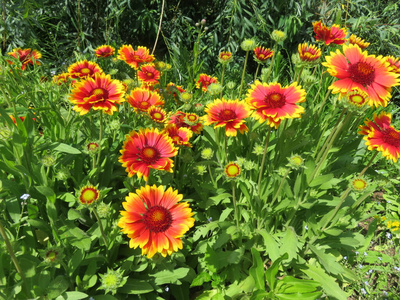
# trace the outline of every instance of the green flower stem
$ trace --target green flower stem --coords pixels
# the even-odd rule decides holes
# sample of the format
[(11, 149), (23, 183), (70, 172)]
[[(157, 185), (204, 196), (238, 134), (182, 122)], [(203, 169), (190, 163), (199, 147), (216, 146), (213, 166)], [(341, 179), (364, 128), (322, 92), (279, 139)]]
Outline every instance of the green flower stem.
[(254, 78), (254, 81), (256, 81), (258, 74), (260, 66), (260, 63), (258, 63), (257, 66)]
[(267, 82), (267, 84), (272, 73), (274, 65), (276, 59), (277, 51), (277, 47), (278, 43), (275, 43), (273, 50), (274, 55), (273, 56), (271, 61), (271, 65), (270, 65), (268, 73), (266, 77), (265, 82)]
[(107, 249), (108, 249), (108, 241), (106, 236), (104, 230), (101, 220), (98, 215), (96, 208), (94, 207), (92, 210), (96, 218), (99, 225), (99, 227), (102, 237), (104, 243)]
[(239, 229), (239, 216), (237, 207), (236, 196), (236, 189), (235, 182), (236, 181), (232, 180), (232, 195), (234, 207), (234, 211), (236, 224)]
[(292, 169), (288, 168), (281, 180), (280, 184), (277, 191), (270, 204), (270, 207), (272, 207), (272, 206), (277, 198), (278, 198), (280, 192), (287, 177), (291, 170)]
[(322, 112), (324, 106), (328, 98), (331, 93), (331, 91), (329, 88), (328, 91), (326, 93), (324, 98), (316, 115), (315, 118), (318, 118), (319, 117), (321, 112)]
[(299, 85), (300, 83), (300, 78), (302, 73), (304, 69), (304, 66), (301, 66), (299, 73), (297, 77), (297, 80), (296, 80)]
[(216, 183), (213, 176), (211, 169), (210, 164), (208, 164), (208, 169), (210, 177), (214, 187), (216, 187)]
[(223, 94), (223, 84), (224, 76), (225, 72), (226, 64), (222, 64), (222, 68), (221, 81), (221, 85), (222, 89), (221, 92), (220, 97), (222, 100)]
[(23, 284), (23, 286), (27, 295), (31, 294), (28, 288), (27, 287), (26, 281), (26, 277), (17, 259), (14, 251), (11, 244), (10, 240), (9, 240), (4, 227), (3, 226), (2, 222), (0, 220), (0, 233), (6, 245), (7, 250), (16, 269), (22, 280)]
[(101, 154), (101, 144), (103, 136), (103, 112), (101, 111), (99, 111), (100, 115), (100, 121), (99, 138), (99, 146), (97, 159), (96, 164), (97, 167), (99, 167)]
[(248, 58), (249, 54), (249, 51), (247, 51), (246, 54), (243, 70), (242, 75), (240, 86), (239, 95), (239, 99), (241, 99), (241, 97), (244, 81), (245, 74), (247, 63)]
[(270, 127), (269, 129), (268, 127), (268, 134), (267, 134), (265, 146), (261, 163), (260, 168), (258, 182), (258, 195), (261, 196), (261, 180), (263, 173), (263, 169), (265, 161), (267, 150), (269, 142), (271, 131)]

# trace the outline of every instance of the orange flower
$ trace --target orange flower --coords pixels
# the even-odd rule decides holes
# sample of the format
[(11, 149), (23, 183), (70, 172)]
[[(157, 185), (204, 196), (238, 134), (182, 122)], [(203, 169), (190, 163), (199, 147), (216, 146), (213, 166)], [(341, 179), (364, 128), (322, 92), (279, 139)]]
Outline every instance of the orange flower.
[(371, 103), (370, 105), (373, 105), (372, 102), (366, 93), (362, 91), (357, 88), (356, 88), (351, 91), (345, 94), (341, 94), (339, 95), (339, 99), (343, 98), (344, 97), (349, 105), (354, 108), (359, 109), (361, 108), (365, 105)]
[(203, 125), (200, 121), (200, 120), (199, 116), (194, 113), (185, 114), (187, 113), (181, 111), (177, 111), (176, 113), (170, 116), (170, 119), (168, 123), (174, 123), (178, 128), (183, 127), (190, 128), (194, 133), (199, 134), (200, 134), (203, 129)]
[(166, 121), (166, 116), (167, 114), (165, 110), (164, 110), (160, 107), (155, 106), (151, 106), (147, 111), (149, 115), (152, 120), (158, 123), (165, 123)]
[(116, 104), (119, 104), (124, 101), (124, 96), (125, 94), (123, 85), (120, 81), (111, 79), (110, 75), (95, 73), (94, 78), (89, 77), (75, 84), (73, 89), (69, 97), (69, 99), (74, 105), (73, 109), (83, 115), (89, 112), (91, 108), (94, 110), (101, 110), (105, 113), (112, 115), (114, 111), (118, 111)]
[(208, 104), (204, 111), (208, 114), (204, 116), (205, 121), (205, 125), (209, 125), (214, 124), (214, 128), (219, 127), (225, 127), (225, 132), (227, 136), (237, 136), (237, 129), (242, 134), (248, 131), (248, 127), (244, 124), (245, 120), (250, 114), (250, 112), (246, 103), (236, 100), (215, 99), (213, 103)]
[(63, 72), (63, 73), (56, 75), (53, 76), (53, 82), (58, 85), (62, 85), (60, 84), (65, 83), (67, 82), (70, 77), (71, 79), (70, 73)]
[(169, 124), (164, 128), (163, 132), (167, 134), (173, 141), (174, 144), (178, 146), (183, 146), (192, 147), (192, 146), (189, 141), (193, 134), (193, 132), (188, 128), (182, 127), (178, 128), (175, 124)]
[(371, 44), (353, 34), (352, 33), (349, 39), (349, 43), (352, 44), (358, 45), (361, 49), (364, 49), (370, 45)]
[(115, 51), (115, 48), (109, 45), (101, 45), (94, 50), (95, 52), (96, 57), (100, 57), (105, 58), (114, 55)]
[(304, 113), (304, 108), (296, 104), (305, 101), (306, 92), (295, 82), (288, 86), (282, 88), (279, 83), (263, 83), (256, 81), (248, 91), (246, 100), (252, 110), (254, 108), (254, 116), (261, 123), (265, 121), (272, 127), (278, 128), (280, 124), (281, 120), (288, 118), (300, 118), (302, 113)]
[(146, 255), (149, 259), (158, 253), (165, 257), (183, 248), (181, 238), (194, 224), (194, 220), (192, 211), (187, 202), (179, 202), (184, 198), (177, 190), (173, 190), (170, 186), (166, 191), (163, 186), (151, 186), (147, 185), (136, 190), (136, 193), (130, 193), (122, 204), (124, 209), (121, 213), (122, 216), (118, 223), (122, 232), (130, 238), (129, 247), (134, 248), (140, 247), (142, 250), (142, 255)]
[(216, 77), (212, 77), (206, 74), (200, 74), (199, 80), (197, 81), (196, 86), (199, 90), (201, 87), (202, 91), (206, 92), (207, 91), (207, 87), (212, 83), (214, 83), (218, 82), (218, 81)]
[(231, 162), (225, 166), (224, 172), (225, 170), (225, 175), (230, 178), (235, 178), (240, 175), (241, 171), (240, 167), (237, 163)]
[(368, 55), (366, 51), (363, 52), (357, 45), (343, 45), (343, 55), (339, 50), (332, 52), (326, 58), (326, 62), (322, 63), (330, 74), (339, 79), (332, 83), (329, 89), (332, 89), (332, 93), (346, 93), (356, 88), (367, 93), (371, 100), (370, 102), (377, 107), (380, 105), (386, 107), (391, 95), (390, 93), (391, 87), (399, 84), (398, 75), (390, 72), (384, 58), (381, 56)]
[(308, 45), (307, 43), (303, 43), (298, 45), (298, 52), (301, 60), (309, 62), (317, 60), (321, 55), (321, 49), (317, 47), (314, 45)]
[(389, 67), (389, 70), (397, 74), (400, 74), (400, 62), (398, 57), (390, 56), (386, 56), (385, 59), (389, 64), (388, 69)]
[(100, 193), (98, 189), (94, 186), (90, 185), (84, 187), (80, 190), (79, 201), (82, 203), (80, 204), (89, 205), (98, 200)]
[(123, 167), (125, 167), (129, 177), (131, 177), (136, 174), (140, 178), (143, 176), (146, 181), (148, 178), (150, 169), (164, 170), (168, 172), (172, 172), (173, 162), (170, 158), (176, 156), (179, 150), (174, 145), (172, 139), (164, 133), (160, 133), (157, 128), (147, 129), (143, 130), (139, 130), (139, 132), (133, 131), (126, 136), (126, 140), (121, 151), (122, 154), (119, 158), (119, 162), (121, 162)]
[(230, 62), (231, 60), (232, 62), (233, 56), (232, 58), (232, 53), (228, 51), (223, 51), (219, 53), (218, 61), (222, 64), (225, 64)]
[(177, 92), (182, 93), (182, 92), (186, 92), (186, 88), (185, 90), (182, 86), (177, 86), (172, 82), (171, 82), (167, 84), (166, 89), (168, 93), (169, 94), (171, 95), (172, 94), (175, 99), (177, 96)]
[(161, 96), (156, 92), (151, 91), (147, 89), (138, 87), (131, 91), (131, 93), (127, 96), (127, 100), (130, 105), (136, 110), (139, 110), (145, 112), (152, 106), (160, 106), (164, 105), (164, 101), (161, 100)]
[(147, 84), (154, 85), (152, 84), (157, 84), (159, 79), (160, 79), (160, 72), (155, 68), (153, 64), (145, 64), (144, 66), (143, 64), (138, 72), (137, 71), (139, 79)]
[(275, 52), (270, 49), (259, 46), (253, 50), (255, 59), (257, 62), (261, 63), (265, 62), (268, 59), (272, 57), (274, 53)]
[(149, 54), (149, 49), (145, 47), (139, 46), (135, 51), (131, 45), (124, 45), (118, 50), (118, 54), (117, 58), (124, 61), (126, 63), (130, 66), (135, 69), (138, 69), (140, 64), (144, 63), (148, 63), (154, 61), (155, 57), (154, 56)]
[[(31, 50), (30, 48), (24, 49), (18, 48), (16, 48), (12, 51), (7, 54), (17, 59), (22, 63), (21, 68), (21, 70), (25, 70), (27, 65), (29, 64), (34, 65), (34, 60), (37, 66), (41, 64), (39, 60), (42, 56), (42, 55), (39, 51), (35, 50)], [(6, 61), (10, 64), (14, 64), (12, 61), (8, 60)]]
[(322, 24), (322, 21), (315, 21), (317, 22), (313, 22), (313, 29), (316, 35), (315, 40), (324, 42), (326, 45), (330, 45), (332, 43), (340, 45), (341, 44), (345, 43), (346, 41), (347, 30), (344, 28), (340, 28), (340, 26), (335, 24), (330, 27), (330, 28)]
[(69, 72), (71, 78), (80, 78), (93, 77), (97, 73), (103, 73), (103, 71), (97, 63), (85, 60), (84, 60), (76, 62), (68, 67), (68, 74)]
[(359, 134), (366, 135), (362, 138), (366, 140), (366, 144), (369, 150), (377, 149), (375, 150), (382, 152), (382, 155), (388, 159), (392, 159), (395, 163), (400, 156), (400, 131), (391, 126), (391, 113), (381, 112), (378, 116), (375, 112), (373, 116), (373, 121), (368, 119), (365, 121), (365, 125), (360, 125), (359, 128), (360, 129)]

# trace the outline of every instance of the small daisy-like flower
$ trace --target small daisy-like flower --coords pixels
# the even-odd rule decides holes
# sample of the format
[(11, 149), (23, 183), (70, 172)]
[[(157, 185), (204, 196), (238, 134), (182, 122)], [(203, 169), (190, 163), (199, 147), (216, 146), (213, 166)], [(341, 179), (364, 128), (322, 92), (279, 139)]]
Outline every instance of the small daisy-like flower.
[(396, 73), (396, 74), (400, 74), (400, 59), (398, 57), (390, 56), (386, 56), (385, 59), (389, 64), (389, 66), (388, 67), (390, 71)]
[(349, 39), (349, 43), (352, 44), (357, 45), (362, 49), (368, 48), (367, 47), (371, 44), (369, 43), (357, 36), (353, 34), (351, 34)]
[(242, 41), (241, 46), (242, 49), (247, 52), (248, 51), (252, 51), (256, 46), (256, 41), (253, 39), (244, 39), (246, 40)]
[(271, 39), (278, 43), (283, 41), (285, 40), (287, 36), (285, 32), (278, 30), (274, 30), (271, 34)]
[(99, 74), (103, 73), (103, 71), (97, 63), (86, 60), (76, 62), (68, 67), (68, 74), (69, 72), (71, 78), (79, 78), (94, 77), (96, 73), (100, 73)]
[(219, 81), (217, 79), (216, 77), (212, 77), (206, 74), (200, 74), (200, 76), (196, 83), (196, 88), (201, 89), (202, 89), (202, 91), (206, 92), (208, 87), (211, 83), (215, 83)]
[(300, 59), (304, 62), (311, 62), (317, 60), (321, 55), (321, 49), (314, 45), (308, 45), (307, 43), (303, 43), (298, 45), (298, 51)]
[(355, 178), (350, 181), (350, 188), (354, 191), (359, 192), (363, 192), (368, 187), (368, 183), (365, 179), (361, 178)]
[(232, 61), (233, 57), (231, 52), (227, 51), (223, 51), (219, 53), (219, 55), (218, 59), (219, 63), (224, 64), (226, 64)]
[(400, 222), (396, 220), (391, 220), (387, 221), (386, 225), (388, 229), (389, 229), (393, 232), (398, 231), (400, 227)]
[(151, 85), (157, 84), (159, 79), (160, 79), (160, 73), (154, 66), (154, 64), (145, 64), (141, 66), (139, 71), (137, 72), (139, 80), (141, 80), (141, 81)]
[(68, 81), (71, 77), (69, 73), (65, 72), (62, 73), (57, 75), (54, 75), (52, 79), (55, 84), (60, 85), (63, 83), (69, 82)]
[(254, 56), (255, 60), (259, 63), (264, 63), (270, 58), (274, 55), (274, 51), (271, 50), (271, 49), (260, 46), (254, 48)]
[(126, 282), (128, 277), (124, 278), (123, 275), (123, 270), (117, 269), (119, 270), (115, 270), (109, 269), (107, 267), (107, 273), (103, 274), (98, 274), (100, 275), (100, 279), (101, 285), (99, 288), (105, 290), (105, 293), (111, 292), (112, 295), (116, 294), (118, 288), (123, 286)]
[(139, 46), (135, 51), (131, 45), (124, 45), (118, 50), (118, 54), (117, 58), (124, 61), (126, 63), (131, 67), (135, 69), (138, 69), (140, 64), (144, 63), (148, 63), (154, 61), (154, 56), (149, 54), (149, 49), (145, 47)]
[(105, 58), (111, 56), (115, 54), (115, 48), (109, 45), (102, 45), (98, 47), (94, 50), (96, 57), (98, 57)]
[(191, 95), (193, 94), (186, 91), (184, 91), (180, 93), (179, 96), (179, 97), (181, 101), (186, 103), (190, 101), (191, 100), (193, 95)]
[(362, 91), (357, 88), (356, 88), (351, 91), (345, 94), (340, 94), (339, 99), (345, 99), (345, 106), (349, 108), (354, 111), (358, 111), (366, 105), (370, 103), (370, 101), (372, 102), (366, 93)]
[(178, 149), (174, 146), (173, 141), (167, 134), (161, 133), (155, 128), (150, 129), (148, 128), (144, 130), (142, 129), (137, 132), (135, 131), (130, 132), (126, 137), (123, 147), (120, 151), (122, 155), (119, 158), (119, 162), (125, 167), (129, 177), (136, 175), (140, 178), (143, 176), (145, 180), (148, 180), (150, 169), (165, 170), (163, 171), (172, 172), (173, 162), (171, 158), (178, 154)]
[(373, 121), (368, 119), (365, 121), (365, 125), (360, 125), (359, 127), (360, 131), (357, 133), (364, 135), (363, 139), (366, 140), (366, 145), (368, 146), (368, 150), (375, 150), (382, 152), (382, 155), (388, 159), (392, 159), (395, 163), (400, 156), (400, 131), (395, 129), (391, 124), (391, 113), (382, 112), (378, 115), (374, 113), (373, 117)]
[(170, 116), (169, 124), (170, 123), (172, 123), (176, 124), (178, 128), (182, 127), (186, 127), (190, 128), (193, 132), (193, 133), (200, 134), (203, 129), (203, 125), (200, 120), (199, 116), (194, 113), (186, 113), (181, 111), (177, 111), (176, 113)]
[(160, 95), (156, 92), (150, 91), (150, 90), (138, 87), (131, 91), (131, 92), (127, 97), (127, 102), (136, 110), (147, 112), (150, 107), (155, 106), (160, 106), (164, 105), (164, 101), (162, 100)]
[(282, 120), (288, 118), (300, 118), (304, 112), (304, 108), (296, 104), (305, 101), (306, 92), (295, 82), (289, 86), (283, 87), (278, 83), (263, 83), (256, 81), (248, 91), (246, 100), (250, 107), (250, 108), (254, 110), (253, 115), (261, 123), (265, 121), (272, 127), (278, 128)]
[(175, 145), (178, 146), (183, 146), (192, 147), (191, 143), (189, 141), (193, 134), (193, 132), (188, 128), (183, 127), (177, 128), (176, 124), (171, 123), (167, 125), (162, 132), (166, 133), (172, 140)]
[(167, 121), (167, 117), (166, 119), (167, 114), (165, 110), (160, 107), (156, 106), (151, 106), (147, 111), (151, 119), (157, 123), (163, 124), (164, 123)]
[[(25, 70), (28, 64), (32, 65), (37, 64), (35, 65), (39, 65), (41, 64), (39, 60), (42, 56), (42, 55), (39, 51), (35, 50), (31, 50), (30, 48), (25, 49), (17, 48), (16, 48), (12, 50), (14, 51), (8, 53), (8, 54), (18, 60), (22, 63), (21, 68), (21, 70)], [(7, 60), (8, 63), (12, 65), (14, 62)]]
[(73, 89), (70, 94), (69, 99), (74, 105), (73, 109), (83, 115), (88, 113), (91, 109), (96, 110), (100, 110), (107, 114), (112, 115), (114, 111), (118, 111), (117, 104), (120, 104), (125, 101), (124, 96), (125, 94), (123, 86), (120, 81), (111, 79), (110, 75), (107, 75), (103, 73), (95, 73), (94, 78), (89, 77), (75, 84)]
[(381, 56), (377, 57), (373, 55), (369, 55), (366, 51), (362, 52), (361, 48), (356, 45), (343, 45), (343, 54), (338, 50), (330, 53), (331, 55), (326, 57), (326, 62), (321, 64), (326, 66), (330, 75), (339, 79), (329, 86), (333, 93), (346, 93), (356, 88), (367, 93), (371, 101), (376, 107), (381, 106), (386, 106), (391, 96), (390, 91), (393, 86), (399, 85), (398, 75), (389, 70), (385, 61)]
[(224, 169), (225, 175), (229, 178), (235, 178), (240, 175), (241, 171), (241, 169), (240, 167), (237, 163), (231, 162), (227, 164)]
[(157, 70), (161, 72), (165, 70), (166, 70), (167, 66), (165, 62), (161, 61), (158, 61), (154, 62), (154, 64)]
[(63, 251), (58, 247), (52, 246), (44, 250), (39, 250), (41, 256), (46, 264), (51, 265), (53, 266), (58, 264), (63, 260), (64, 256)]
[(201, 152), (201, 157), (206, 160), (210, 160), (213, 156), (214, 155), (214, 151), (210, 148), (204, 148)]
[(124, 210), (120, 212), (122, 216), (118, 224), (122, 232), (130, 237), (129, 246), (133, 248), (141, 247), (142, 251), (142, 255), (147, 255), (148, 259), (159, 253), (164, 257), (183, 248), (181, 238), (194, 224), (194, 220), (192, 211), (187, 202), (180, 202), (184, 197), (171, 187), (165, 190), (163, 186), (151, 186), (147, 185), (136, 190), (136, 193), (131, 193), (126, 197), (126, 201), (122, 203)]
[(89, 154), (92, 155), (96, 154), (98, 152), (99, 148), (99, 144), (95, 142), (91, 142), (87, 144), (86, 148)]
[(330, 27), (328, 27), (322, 24), (322, 21), (315, 21), (317, 22), (313, 22), (313, 28), (315, 35), (316, 33), (315, 39), (318, 41), (324, 42), (326, 45), (330, 45), (332, 43), (339, 45), (344, 44), (346, 41), (347, 30), (344, 28), (340, 28), (340, 26), (335, 24)]
[(204, 111), (208, 114), (204, 116), (205, 125), (214, 125), (214, 128), (221, 127), (225, 127), (225, 132), (227, 136), (236, 136), (238, 129), (241, 134), (248, 131), (248, 127), (244, 124), (246, 120), (243, 120), (251, 114), (246, 103), (236, 100), (217, 99), (212, 103), (208, 104)]
[(100, 193), (98, 189), (95, 186), (91, 185), (86, 185), (88, 186), (84, 186), (80, 191), (79, 196), (78, 198), (81, 204), (85, 205), (89, 205), (93, 203), (99, 199)]
[(304, 159), (299, 155), (295, 154), (288, 158), (289, 163), (288, 166), (292, 167), (294, 169), (298, 169), (304, 166)]

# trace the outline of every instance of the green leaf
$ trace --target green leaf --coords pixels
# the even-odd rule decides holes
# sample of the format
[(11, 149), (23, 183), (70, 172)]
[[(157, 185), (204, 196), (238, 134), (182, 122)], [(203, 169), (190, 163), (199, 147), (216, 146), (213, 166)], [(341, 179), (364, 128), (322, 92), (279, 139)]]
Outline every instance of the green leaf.
[(273, 261), (279, 258), (280, 256), (280, 250), (279, 252), (280, 246), (274, 238), (274, 237), (269, 234), (265, 229), (256, 230), (258, 231), (256, 232), (262, 236), (264, 240), (264, 244), (266, 248), (266, 252), (271, 260)]
[(254, 279), (255, 284), (256, 288), (260, 290), (264, 290), (265, 288), (265, 273), (264, 264), (261, 258), (260, 254), (255, 248), (251, 248), (252, 255), (253, 259), (253, 264), (249, 271), (250, 276)]
[(309, 186), (312, 187), (318, 186), (323, 184), (327, 184), (332, 178), (333, 180), (333, 174), (327, 174), (325, 175), (321, 175), (316, 178), (315, 178), (310, 182)]
[(61, 295), (67, 290), (69, 286), (69, 281), (68, 283), (67, 277), (63, 276), (64, 275), (59, 275), (51, 282), (47, 290), (47, 296), (50, 300), (51, 299), (55, 298)]
[(289, 260), (296, 258), (298, 249), (298, 245), (297, 244), (298, 242), (296, 234), (293, 228), (292, 227), (288, 227), (286, 231), (286, 233), (282, 240), (282, 245), (281, 250), (285, 252), (282, 253), (288, 253), (289, 257), (288, 255)]
[(219, 221), (222, 222), (226, 220), (226, 219), (233, 210), (232, 208), (227, 208), (225, 209), (224, 209), (220, 216)]
[(71, 154), (79, 154), (83, 153), (79, 150), (73, 147), (63, 143), (54, 143), (52, 146), (54, 147), (53, 150), (60, 152)]
[(298, 300), (296, 299), (305, 300), (314, 300), (319, 299), (322, 294), (322, 292), (317, 291), (315, 292), (303, 294), (298, 292), (299, 293), (285, 294), (280, 294), (278, 293), (274, 295), (280, 300)]
[(65, 292), (61, 295), (56, 298), (56, 300), (75, 300), (84, 299), (90, 295), (80, 292), (76, 291), (71, 291), (69, 292)]
[(179, 285), (182, 283), (178, 280), (183, 278), (189, 274), (190, 268), (182, 268), (184, 267), (173, 270), (165, 270), (158, 272), (154, 274), (149, 275), (155, 278), (155, 282), (157, 285), (168, 284), (175, 284)]
[(191, 287), (197, 286), (201, 286), (205, 283), (203, 282), (209, 282), (211, 281), (211, 277), (208, 273), (204, 272), (202, 272), (195, 277), (190, 286)]
[(53, 203), (55, 203), (56, 197), (56, 193), (55, 195), (54, 190), (49, 187), (45, 186), (35, 186), (35, 189), (40, 193), (43, 195)]
[(322, 250), (310, 244), (309, 246), (312, 252), (317, 256), (318, 260), (325, 269), (328, 272), (336, 275), (344, 272), (344, 268), (338, 263), (333, 255), (326, 253)]
[(288, 254), (286, 252), (285, 254), (273, 262), (273, 264), (267, 269), (265, 273), (266, 279), (271, 290), (274, 290), (276, 285), (276, 276), (278, 272), (280, 264), (282, 260), (286, 260), (288, 258)]
[(126, 294), (130, 294), (134, 295), (141, 294), (145, 294), (153, 291), (154, 289), (153, 287), (148, 281), (135, 279), (129, 278), (125, 284), (120, 288), (119, 287), (118, 292)]

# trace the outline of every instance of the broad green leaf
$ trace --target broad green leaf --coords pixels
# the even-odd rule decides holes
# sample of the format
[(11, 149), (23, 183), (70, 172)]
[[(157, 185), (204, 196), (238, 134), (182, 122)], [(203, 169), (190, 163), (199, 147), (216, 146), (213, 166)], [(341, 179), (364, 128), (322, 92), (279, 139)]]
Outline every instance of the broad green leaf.
[(279, 252), (280, 246), (274, 238), (274, 237), (269, 234), (265, 229), (261, 229), (256, 231), (256, 232), (262, 236), (264, 240), (264, 244), (266, 248), (266, 252), (271, 260), (274, 261), (280, 257), (280, 250)]
[(68, 289), (69, 285), (69, 283), (66, 276), (60, 275), (59, 275), (50, 283), (48, 288), (47, 291), (47, 296), (50, 300), (51, 299), (55, 298), (61, 295)]
[(316, 292), (306, 293), (302, 293), (304, 294), (297, 292), (298, 293), (284, 294), (280, 294), (278, 293), (274, 295), (280, 300), (298, 300), (296, 299), (303, 300), (315, 300), (320, 298), (320, 296), (324, 293), (317, 291)]
[(309, 245), (310, 248), (313, 253), (317, 256), (318, 260), (325, 269), (328, 272), (336, 275), (344, 272), (344, 269), (340, 263), (338, 263), (333, 255), (326, 253), (321, 249), (319, 249), (313, 245)]
[(264, 290), (265, 288), (265, 273), (264, 264), (261, 258), (260, 254), (255, 248), (251, 248), (252, 255), (253, 259), (253, 264), (249, 271), (250, 277), (251, 275), (254, 280), (256, 288), (260, 290)]
[(220, 216), (219, 221), (222, 222), (226, 220), (226, 219), (233, 210), (232, 208), (227, 208), (223, 210)]
[(130, 278), (129, 278), (125, 284), (120, 288), (119, 287), (118, 292), (125, 294), (130, 294), (134, 295), (141, 294), (145, 294), (153, 291), (154, 289), (152, 285), (147, 281), (145, 280), (141, 280)]
[(182, 283), (178, 280), (183, 278), (189, 274), (190, 268), (182, 268), (184, 267), (173, 270), (165, 270), (158, 272), (154, 274), (149, 275), (155, 278), (155, 282), (157, 285), (168, 284), (175, 284), (179, 285)]
[(54, 190), (49, 187), (45, 186), (35, 186), (36, 190), (43, 195), (53, 203), (55, 203), (56, 197), (56, 193), (55, 195)]
[(207, 282), (211, 281), (211, 276), (208, 274), (210, 273), (202, 272), (195, 277), (190, 286), (191, 287), (196, 286), (200, 286)]
[(314, 187), (319, 186), (323, 184), (327, 184), (332, 178), (333, 180), (333, 174), (327, 174), (325, 175), (321, 175), (315, 178), (311, 181), (309, 185), (310, 187)]
[(86, 294), (81, 292), (75, 291), (71, 291), (69, 292), (65, 292), (61, 295), (56, 298), (56, 300), (75, 300), (84, 299), (88, 297), (89, 295)]
[(265, 274), (267, 283), (272, 291), (275, 289), (276, 283), (276, 276), (278, 272), (280, 264), (282, 260), (286, 260), (288, 258), (288, 254), (286, 252), (285, 254), (273, 262), (273, 264), (266, 270)]
[(296, 234), (293, 228), (292, 227), (288, 227), (286, 231), (286, 233), (282, 240), (282, 244), (281, 253), (288, 253), (289, 257), (288, 255), (289, 260), (296, 258), (298, 249), (298, 245), (297, 244), (298, 242)]
[(57, 145), (52, 149), (59, 152), (61, 152), (71, 154), (79, 154), (83, 153), (79, 150), (69, 145), (62, 143), (56, 143), (51, 146)]

